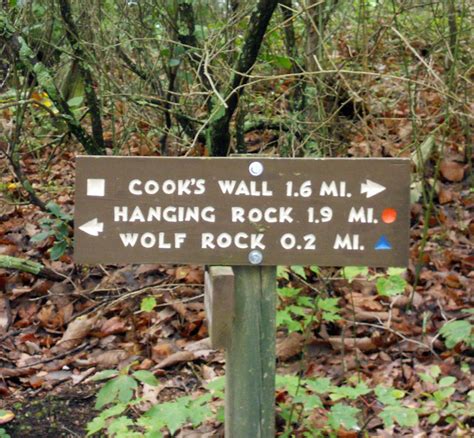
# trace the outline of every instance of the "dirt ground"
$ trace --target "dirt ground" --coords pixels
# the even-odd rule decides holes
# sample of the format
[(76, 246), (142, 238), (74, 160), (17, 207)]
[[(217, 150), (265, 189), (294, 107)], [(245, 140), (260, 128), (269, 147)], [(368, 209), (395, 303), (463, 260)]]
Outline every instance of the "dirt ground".
[(96, 390), (93, 386), (76, 387), (64, 388), (56, 394), (45, 394), (29, 396), (16, 401), (8, 400), (8, 404), (16, 414), (15, 420), (2, 426), (12, 438), (65, 438), (84, 437), (86, 433), (86, 424), (95, 416), (94, 405)]

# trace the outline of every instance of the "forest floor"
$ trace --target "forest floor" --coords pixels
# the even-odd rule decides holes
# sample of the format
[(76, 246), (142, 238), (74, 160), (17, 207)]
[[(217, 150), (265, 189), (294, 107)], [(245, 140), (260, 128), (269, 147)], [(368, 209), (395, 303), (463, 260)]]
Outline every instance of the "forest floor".
[[(51, 250), (55, 243), (53, 235), (41, 241), (33, 238), (48, 227), (61, 227), (61, 222), (40, 225), (48, 214), (25, 202), (17, 182), (4, 166), (2, 176), (2, 195), (4, 202), (0, 203), (0, 254), (40, 262), (54, 274), (55, 279), (10, 269), (0, 269), (0, 408), (12, 413), (2, 427), (14, 438), (39, 437), (44, 438), (85, 436), (86, 423), (96, 416), (95, 396), (100, 386), (90, 380), (96, 372), (108, 369), (122, 369), (131, 364), (134, 369), (149, 370), (159, 379), (159, 387), (143, 396), (149, 405), (172, 400), (179, 396), (202, 393), (204, 384), (224, 374), (224, 353), (210, 348), (203, 299), (203, 267), (163, 265), (75, 265), (71, 246), (72, 230), (69, 223), (64, 243), (65, 253), (52, 261)], [(354, 375), (372, 387), (383, 384), (406, 392), (408, 407), (417, 408), (431, 403), (427, 394), (436, 390), (436, 386), (420, 376), (436, 367), (438, 375), (455, 377), (450, 384), (454, 389), (448, 400), (465, 404), (472, 385), (472, 352), (464, 340), (448, 347), (438, 330), (450, 320), (468, 320), (472, 296), (474, 256), (472, 251), (474, 194), (469, 185), (469, 167), (453, 139), (442, 157), (432, 154), (424, 162), (424, 183), (428, 191), (434, 185), (432, 205), (421, 200), (421, 192), (414, 186), (411, 210), (411, 246), (409, 267), (401, 276), (406, 281), (403, 294), (383, 296), (377, 292), (377, 280), (384, 271), (370, 269), (366, 275), (348, 279), (338, 268), (293, 267), (279, 270), (278, 287), (299, 290), (301, 295), (313, 299), (319, 295), (336, 298), (340, 320), (315, 319), (308, 329), (289, 331), (284, 325), (279, 326), (277, 334), (278, 374), (308, 377), (328, 377), (334, 385), (346, 385)], [(43, 199), (53, 200), (65, 212), (73, 215), (75, 155), (72, 145), (51, 155), (49, 151), (25, 154), (22, 160), (24, 173)], [(472, 415), (450, 420), (447, 404), (433, 408), (440, 418), (421, 415), (417, 426), (384, 428), (381, 420), (371, 414), (379, 408), (370, 395), (355, 400), (366, 414), (365, 430), (372, 436), (472, 436)], [(407, 123), (383, 124), (374, 130), (386, 139), (382, 156), (398, 156), (403, 144), (393, 149), (393, 139), (407, 137)], [(194, 429), (187, 425), (176, 436), (222, 436), (222, 424), (213, 419)], [(357, 132), (350, 140), (349, 156), (374, 156), (369, 143)], [(315, 428), (327, 421), (327, 410), (315, 409), (309, 420)], [(278, 408), (288, 400), (288, 392), (280, 388), (277, 393)], [(150, 312), (143, 309), (143, 299), (154, 297)], [(250, 133), (248, 140), (265, 139), (268, 133)], [(296, 436), (303, 436), (305, 428), (295, 422), (293, 429)], [(358, 433), (339, 430), (339, 436), (355, 437)], [(279, 308), (284, 310), (288, 298), (280, 295)], [(280, 417), (277, 430), (282, 431), (284, 423)], [(217, 410), (223, 401), (213, 400)]]
[[(94, 405), (97, 388), (89, 378), (99, 370), (119, 368), (135, 362), (137, 368), (150, 370), (160, 379), (160, 390), (149, 396), (149, 402), (160, 402), (202, 390), (203, 384), (224, 373), (224, 352), (213, 350), (209, 345), (203, 301), (203, 270), (201, 266), (134, 265), (118, 266), (82, 266), (74, 264), (72, 251), (68, 249), (57, 261), (51, 261), (49, 252), (54, 238), (32, 244), (30, 239), (40, 232), (39, 220), (46, 215), (31, 205), (15, 205), (13, 188), (9, 192), (11, 202), (2, 203), (0, 230), (1, 254), (38, 261), (62, 277), (57, 281), (13, 270), (0, 269), (0, 286), (4, 293), (0, 297), (0, 389), (2, 396), (0, 407), (11, 410), (17, 417), (3, 426), (12, 437), (40, 437), (85, 436), (85, 424), (96, 415)], [(412, 205), (410, 265), (404, 277), (408, 281), (404, 295), (390, 298), (377, 295), (374, 279), (356, 278), (350, 282), (342, 277), (340, 269), (290, 270), (279, 279), (279, 286), (297, 288), (310, 297), (323, 288), (331, 297), (337, 297), (344, 319), (334, 322), (320, 321), (303, 334), (296, 331), (289, 335), (280, 327), (277, 338), (278, 373), (329, 377), (336, 385), (357, 372), (374, 385), (383, 382), (408, 392), (424, 392), (418, 373), (438, 364), (443, 375), (456, 377), (454, 399), (463, 400), (472, 383), (461, 367), (472, 363), (472, 357), (463, 343), (448, 349), (437, 334), (444, 323), (455, 318), (465, 318), (473, 285), (472, 220), (473, 195), (465, 181), (449, 181), (449, 171), (436, 194), (436, 204), (431, 215), (418, 283), (414, 285), (416, 265), (419, 261), (420, 243), (424, 222), (422, 204), (416, 202)], [(64, 152), (46, 167), (42, 158), (27, 157), (23, 163), (28, 176), (36, 187), (48, 181), (45, 191), (66, 211), (73, 213), (74, 171), (74, 153)], [(461, 432), (458, 425), (440, 422), (430, 427), (432, 436), (443, 436)], [(140, 311), (142, 299), (152, 296), (156, 299), (153, 311)], [(345, 331), (345, 321), (354, 319), (362, 323)], [(367, 431), (376, 431), (380, 424), (373, 422)], [(14, 181), (4, 174), (4, 181), (13, 185)], [(413, 429), (399, 434), (411, 436)], [(427, 430), (422, 421), (418, 430)]]

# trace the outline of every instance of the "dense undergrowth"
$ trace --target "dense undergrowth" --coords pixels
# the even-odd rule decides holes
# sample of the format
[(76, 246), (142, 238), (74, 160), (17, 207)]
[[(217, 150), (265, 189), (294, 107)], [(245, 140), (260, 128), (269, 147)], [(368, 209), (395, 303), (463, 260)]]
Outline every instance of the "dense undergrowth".
[[(472, 9), (468, 1), (282, 1), (272, 15), (252, 69), (243, 62), (257, 25), (261, 25), (248, 2), (126, 1), (92, 2), (88, 8), (76, 0), (9, 1), (0, 12), (0, 341), (1, 436), (30, 436), (17, 426), (28, 422), (23, 406), (46, 394), (55, 397), (103, 377), (108, 381), (100, 388), (95, 410), (92, 397), (82, 425), (67, 424), (74, 437), (98, 432), (113, 436), (157, 436), (187, 432), (221, 434), (223, 354), (209, 348), (202, 295), (203, 272), (200, 266), (135, 265), (125, 266), (75, 265), (72, 256), (74, 204), (74, 159), (78, 154), (203, 156), (231, 152), (299, 157), (408, 157), (412, 159), (410, 262), (407, 270), (384, 270), (361, 267), (282, 267), (278, 269), (277, 350), (277, 429), (279, 436), (472, 436), (472, 234)], [(221, 125), (227, 129), (231, 143), (222, 150), (216, 147), (222, 137)], [(58, 436), (57, 415), (54, 430), (41, 429), (41, 436)], [(240, 91), (234, 111), (229, 113), (237, 87)]]

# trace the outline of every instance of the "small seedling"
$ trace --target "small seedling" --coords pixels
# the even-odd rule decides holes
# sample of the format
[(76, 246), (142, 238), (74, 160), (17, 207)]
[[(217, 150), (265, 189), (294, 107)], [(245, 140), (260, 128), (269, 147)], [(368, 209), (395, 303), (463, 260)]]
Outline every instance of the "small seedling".
[(64, 254), (66, 250), (72, 246), (72, 239), (69, 237), (70, 233), (69, 223), (73, 220), (72, 216), (63, 212), (59, 206), (53, 202), (49, 202), (46, 206), (51, 215), (52, 216), (44, 218), (39, 221), (42, 231), (31, 238), (30, 241), (34, 243), (40, 242), (50, 237), (54, 237), (54, 243), (52, 247), (49, 251), (52, 260), (57, 260)]

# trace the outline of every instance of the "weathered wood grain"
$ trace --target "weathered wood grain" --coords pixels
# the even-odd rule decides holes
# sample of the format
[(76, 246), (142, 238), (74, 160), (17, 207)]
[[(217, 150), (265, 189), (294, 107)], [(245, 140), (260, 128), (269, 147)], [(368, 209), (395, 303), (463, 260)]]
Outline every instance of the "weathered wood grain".
[(212, 347), (215, 348), (226, 348), (232, 335), (232, 326), (234, 315), (235, 288), (234, 279), (234, 273), (232, 267), (224, 266), (210, 266), (205, 274), (205, 306), (208, 325), (208, 329)]
[(275, 410), (274, 406), (275, 388), (275, 349), (276, 281), (276, 267), (254, 267), (234, 266), (235, 282), (235, 312), (232, 325), (232, 335), (226, 351), (225, 428), (226, 438), (239, 438), (246, 437), (273, 438), (275, 434)]

